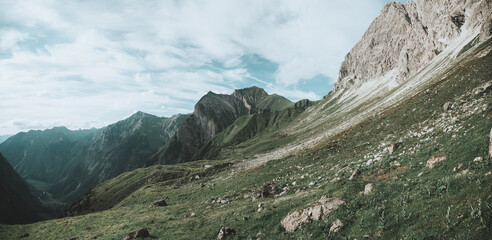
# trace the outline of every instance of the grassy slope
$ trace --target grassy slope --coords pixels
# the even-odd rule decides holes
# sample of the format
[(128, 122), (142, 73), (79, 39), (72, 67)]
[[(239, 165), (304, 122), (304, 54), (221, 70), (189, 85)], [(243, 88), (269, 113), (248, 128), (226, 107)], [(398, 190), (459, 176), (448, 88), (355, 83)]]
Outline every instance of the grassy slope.
[[(425, 91), (378, 116), (364, 122), (313, 148), (282, 159), (270, 161), (254, 169), (240, 169), (224, 170), (177, 187), (163, 183), (149, 184), (139, 189), (109, 210), (77, 217), (52, 220), (24, 226), (0, 226), (0, 235), (10, 239), (28, 231), (33, 239), (92, 239), (122, 239), (125, 234), (145, 226), (152, 234), (162, 239), (211, 239), (216, 237), (220, 227), (227, 226), (237, 230), (231, 238), (244, 239), (260, 237), (267, 239), (361, 239), (365, 233), (375, 238), (378, 231), (384, 239), (404, 238), (409, 239), (486, 239), (492, 234), (490, 229), (492, 218), (490, 188), (492, 181), (490, 174), (492, 159), (487, 156), (488, 135), (492, 126), (492, 91), (490, 87), (484, 92), (474, 95), (473, 89), (491, 80), (492, 53), (485, 57), (468, 61), (455, 68), (452, 73)], [(323, 195), (336, 196), (346, 199), (349, 205), (340, 208), (324, 220), (303, 225), (301, 229), (293, 233), (286, 233), (280, 225), (281, 219), (294, 209), (302, 209)], [(277, 185), (291, 187), (287, 195), (279, 198), (253, 200), (243, 197), (266, 183), (274, 181)], [(425, 168), (425, 163), (431, 156), (446, 155), (448, 159), (431, 169)], [(346, 226), (338, 233), (329, 234), (330, 224), (339, 217)], [(169, 207), (149, 208), (150, 203), (169, 195)], [(374, 193), (368, 196), (360, 194), (366, 183), (376, 183)], [(453, 170), (461, 162), (470, 173), (460, 177)], [(401, 147), (391, 155), (385, 149), (386, 144), (399, 142)], [(354, 168), (361, 168), (362, 174), (354, 180), (347, 181)], [(449, 101), (455, 105), (452, 110), (444, 113), (443, 104)], [(264, 203), (266, 211), (256, 212), (259, 201)], [(212, 203), (219, 198), (232, 200), (226, 204)], [(484, 157), (482, 162), (474, 163), (473, 159), (479, 156)], [(342, 179), (334, 182), (329, 181), (337, 176)], [(402, 166), (390, 165), (397, 160)], [(369, 160), (376, 160), (371, 165), (365, 165)], [(309, 186), (309, 182), (316, 182), (315, 186)]]

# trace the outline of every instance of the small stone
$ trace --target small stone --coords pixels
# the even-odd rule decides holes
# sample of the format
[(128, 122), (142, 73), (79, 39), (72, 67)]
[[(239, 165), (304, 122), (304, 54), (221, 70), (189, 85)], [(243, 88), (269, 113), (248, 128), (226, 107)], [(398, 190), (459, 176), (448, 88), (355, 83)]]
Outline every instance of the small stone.
[(336, 219), (332, 224), (332, 226), (331, 226), (329, 231), (332, 232), (337, 232), (345, 225), (338, 219)]
[(206, 184), (202, 183), (201, 182), (200, 187), (205, 187), (205, 185)]
[(361, 173), (362, 172), (358, 169), (355, 169), (352, 174), (349, 178), (349, 180), (351, 180), (355, 178), (355, 177)]
[(309, 186), (312, 186), (316, 184), (315, 182), (311, 182), (310, 181)]
[(434, 165), (447, 159), (447, 156), (433, 156), (427, 161), (426, 166), (428, 168), (433, 168), (434, 166)]
[(234, 233), (235, 231), (234, 229), (226, 227), (222, 227), (219, 232), (217, 239), (224, 239)]
[(483, 161), (483, 158), (481, 157), (476, 157), (473, 161), (473, 162), (478, 163)]
[(391, 166), (395, 166), (398, 167), (402, 165), (398, 162), (398, 161), (394, 161), (390, 163)]
[(294, 186), (298, 183), (295, 181), (293, 183), (292, 181), (292, 186)]
[(399, 145), (398, 143), (393, 143), (389, 145), (387, 149), (388, 149), (390, 155), (391, 154), (392, 154), (398, 149)]
[(192, 212), (190, 216), (192, 217), (196, 216), (196, 213), (194, 212)]
[(465, 175), (469, 173), (469, 169), (466, 169), (461, 172), (457, 174), (457, 176), (461, 176)]
[(364, 195), (368, 195), (371, 194), (374, 189), (375, 185), (374, 183), (369, 183), (365, 185), (364, 194)]
[(446, 102), (443, 107), (444, 111), (447, 111), (452, 108), (452, 103), (450, 102)]
[(370, 239), (371, 237), (371, 236), (366, 234), (366, 235), (363, 236), (364, 239)]
[(423, 172), (420, 172), (418, 175), (418, 177), (421, 177), (423, 174)]

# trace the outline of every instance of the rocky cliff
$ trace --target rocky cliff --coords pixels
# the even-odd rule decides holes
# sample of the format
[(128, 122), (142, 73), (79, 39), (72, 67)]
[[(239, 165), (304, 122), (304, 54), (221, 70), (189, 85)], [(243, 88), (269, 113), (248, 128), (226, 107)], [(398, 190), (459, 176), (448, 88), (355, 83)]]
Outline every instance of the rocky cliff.
[(199, 149), (208, 141), (230, 125), (237, 119), (242, 116), (258, 112), (273, 111), (293, 106), (292, 102), (278, 95), (270, 95), (262, 89), (257, 87), (244, 88), (246, 89), (235, 90), (231, 95), (217, 94), (210, 92), (203, 96), (196, 105), (193, 113), (179, 128), (175, 136), (160, 149), (149, 161), (148, 165), (159, 164), (172, 164), (191, 161)]
[(417, 0), (416, 2), (410, 1), (406, 4), (393, 2), (386, 5), (380, 14), (372, 23), (361, 39), (346, 56), (341, 66), (338, 81), (334, 87), (334, 91), (350, 88), (372, 80), (383, 78), (388, 73), (397, 85), (415, 74), (448, 47), (452, 45), (457, 39), (477, 36), (476, 41), (485, 41), (492, 33), (492, 2), (488, 0)]

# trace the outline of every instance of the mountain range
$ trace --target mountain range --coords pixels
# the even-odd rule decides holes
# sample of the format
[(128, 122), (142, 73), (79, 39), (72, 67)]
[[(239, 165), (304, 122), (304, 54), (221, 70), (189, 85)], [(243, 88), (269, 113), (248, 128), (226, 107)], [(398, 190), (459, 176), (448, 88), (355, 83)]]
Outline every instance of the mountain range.
[(334, 88), (320, 101), (303, 100), (294, 103), (278, 95), (271, 95), (256, 87), (237, 90), (230, 95), (208, 93), (199, 100), (192, 115), (175, 116), (173, 120), (140, 113), (102, 129), (73, 131), (63, 128), (17, 134), (0, 145), (0, 150), (18, 173), (39, 192), (45, 189), (49, 196), (38, 195), (46, 204), (50, 199), (72, 204), (64, 213), (64, 218), (48, 220), (29, 225), (0, 226), (0, 236), (15, 238), (27, 234), (35, 239), (130, 239), (139, 234), (162, 239), (409, 239), (487, 239), (491, 237), (492, 201), (490, 190), (492, 182), (492, 65), (492, 2), (485, 0), (452, 1), (448, 0), (418, 0), (405, 3), (388, 3), (372, 23), (362, 38), (347, 55), (340, 68), (339, 78)]

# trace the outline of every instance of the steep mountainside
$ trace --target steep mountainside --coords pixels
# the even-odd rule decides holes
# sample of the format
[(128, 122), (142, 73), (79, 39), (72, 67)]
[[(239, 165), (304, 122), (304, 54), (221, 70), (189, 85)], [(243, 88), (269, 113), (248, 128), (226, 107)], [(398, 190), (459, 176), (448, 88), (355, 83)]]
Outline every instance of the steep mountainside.
[[(467, 0), (462, 1), (446, 0), (417, 0), (416, 2), (410, 1), (406, 4), (396, 3), (387, 4), (379, 16), (373, 22), (362, 38), (347, 55), (340, 69), (339, 80), (333, 89), (336, 91), (353, 87), (359, 87), (362, 83), (379, 79), (388, 74), (390, 74), (395, 86), (415, 74), (429, 63), (446, 48), (453, 45), (457, 39), (467, 39), (466, 43), (476, 37), (483, 41), (492, 34), (492, 2), (488, 1)], [(477, 36), (478, 32), (482, 35)]]
[(289, 100), (277, 95), (268, 95), (263, 89), (256, 87), (252, 87), (233, 91), (232, 95), (217, 94), (210, 92), (201, 98), (195, 106), (193, 114), (187, 118), (179, 128), (175, 136), (160, 149), (149, 161), (149, 165), (158, 164), (172, 164), (186, 162), (190, 161), (194, 158), (194, 154), (208, 141), (230, 125), (237, 119), (242, 116), (258, 112), (273, 111), (287, 108), (293, 105)]
[(88, 130), (71, 131), (63, 127), (59, 127), (43, 131), (30, 131), (26, 133), (19, 133), (0, 145), (0, 149), (5, 155), (17, 172), (25, 179), (38, 189), (42, 201), (49, 204), (59, 204), (63, 207), (72, 202), (93, 186), (102, 181), (128, 171), (145, 166), (145, 161), (163, 144), (173, 135), (180, 124), (186, 119), (188, 115), (177, 115), (171, 118), (162, 118), (139, 112), (126, 119), (98, 130), (94, 129)]
[(41, 219), (38, 214), (42, 208), (40, 203), (31, 193), (26, 183), (22, 179), (14, 170), (0, 152), (0, 224), (21, 224), (30, 223)]

